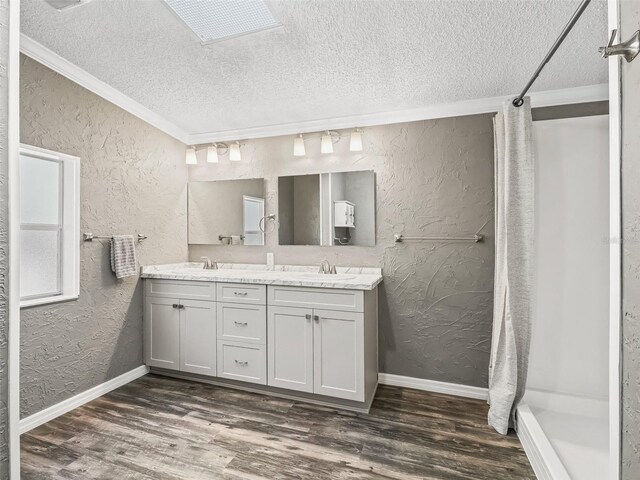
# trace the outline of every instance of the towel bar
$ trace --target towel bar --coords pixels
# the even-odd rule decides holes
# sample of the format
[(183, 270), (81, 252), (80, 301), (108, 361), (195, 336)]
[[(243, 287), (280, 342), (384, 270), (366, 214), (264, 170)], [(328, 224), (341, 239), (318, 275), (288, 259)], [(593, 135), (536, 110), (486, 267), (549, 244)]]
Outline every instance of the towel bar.
[[(92, 241), (95, 239), (111, 239), (112, 237), (113, 236), (94, 235), (93, 233), (87, 232), (83, 234), (83, 239), (85, 242), (88, 241)], [(148, 238), (146, 235), (141, 234), (137, 234), (137, 239), (139, 242), (144, 240)]]
[(401, 234), (394, 234), (394, 241), (398, 243), (409, 240), (422, 241), (472, 241), (476, 243), (483, 241), (484, 236), (480, 234), (476, 234), (467, 236), (439, 236), (427, 237), (409, 236), (405, 236)]

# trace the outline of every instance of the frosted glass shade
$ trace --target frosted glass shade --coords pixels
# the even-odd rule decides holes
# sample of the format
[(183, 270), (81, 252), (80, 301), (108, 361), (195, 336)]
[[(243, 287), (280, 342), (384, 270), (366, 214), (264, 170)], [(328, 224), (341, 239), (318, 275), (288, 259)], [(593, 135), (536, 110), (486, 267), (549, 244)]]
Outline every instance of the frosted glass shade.
[(328, 131), (326, 133), (322, 135), (321, 142), (321, 153), (326, 154), (332, 154), (334, 150), (333, 149), (333, 144), (331, 136)]
[(305, 156), (306, 154), (305, 146), (303, 137), (304, 136), (300, 135), (294, 139), (294, 150), (293, 155), (296, 156)]
[(185, 163), (188, 165), (193, 165), (197, 164), (196, 149), (194, 148), (188, 148), (186, 151), (186, 156)]
[(217, 163), (219, 162), (217, 150), (217, 146), (209, 146), (207, 149), (207, 162), (210, 163)]
[(351, 133), (350, 142), (350, 151), (354, 152), (358, 152), (363, 150), (362, 141), (362, 135), (360, 131), (356, 130), (355, 130)]
[(20, 163), (20, 221), (24, 224), (59, 224), (61, 216), (60, 204), (61, 166), (59, 162), (23, 156)]
[(232, 161), (241, 161), (240, 146), (241, 145), (237, 142), (233, 143), (229, 146), (229, 160)]
[(29, 230), (23, 229), (20, 234), (20, 297), (29, 297), (60, 294), (60, 238), (58, 229), (53, 230)]

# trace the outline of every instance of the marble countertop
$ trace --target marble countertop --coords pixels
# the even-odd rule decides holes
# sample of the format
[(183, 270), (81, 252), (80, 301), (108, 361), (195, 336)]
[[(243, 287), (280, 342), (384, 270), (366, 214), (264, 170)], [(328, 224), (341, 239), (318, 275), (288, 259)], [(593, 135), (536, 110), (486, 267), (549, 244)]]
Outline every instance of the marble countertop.
[(275, 265), (272, 269), (268, 269), (266, 265), (258, 264), (237, 264), (219, 263), (217, 270), (204, 270), (202, 262), (195, 262), (174, 264), (143, 266), (141, 270), (141, 278), (222, 282), (275, 285), (362, 290), (372, 290), (383, 280), (381, 268), (365, 267), (336, 267), (338, 274), (318, 274), (318, 266)]

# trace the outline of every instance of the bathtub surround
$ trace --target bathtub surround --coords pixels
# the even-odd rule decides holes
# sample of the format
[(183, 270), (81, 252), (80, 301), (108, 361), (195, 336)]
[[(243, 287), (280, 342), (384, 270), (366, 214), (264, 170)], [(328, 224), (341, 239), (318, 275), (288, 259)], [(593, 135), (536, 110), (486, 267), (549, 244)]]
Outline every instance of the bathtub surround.
[[(284, 176), (374, 169), (376, 176), (376, 247), (278, 246), (278, 233), (268, 221), (265, 247), (189, 245), (189, 260), (198, 261), (203, 254), (222, 262), (265, 263), (266, 252), (274, 252), (276, 263), (314, 265), (325, 259), (339, 266), (359, 265), (383, 268), (384, 282), (380, 287), (379, 302), (380, 371), (384, 373), (482, 387), (486, 387), (491, 330), (493, 277), (493, 139), (491, 115), (481, 115), (374, 127), (363, 129), (363, 152), (350, 152), (348, 137), (334, 145), (334, 154), (320, 155), (319, 138), (307, 138), (307, 157), (292, 156), (292, 136), (244, 141), (242, 147), (243, 161), (235, 164), (224, 162), (214, 166), (202, 164), (190, 167), (190, 181), (264, 177), (266, 190), (266, 214), (278, 213), (278, 176)], [(486, 235), (484, 243), (394, 242), (393, 235), (445, 235), (472, 234), (478, 232)]]
[[(143, 233), (149, 238), (136, 245), (140, 264), (184, 261), (187, 256), (187, 172), (184, 163), (185, 145), (94, 94), (23, 55), (21, 62), (21, 142), (78, 156), (81, 160), (81, 230), (103, 235)], [(143, 361), (142, 316), (142, 289), (137, 277), (117, 281), (110, 268), (108, 240), (82, 243), (81, 248), (81, 292), (77, 301), (24, 309), (21, 313), (21, 412), (24, 417), (67, 399), (142, 365)]]

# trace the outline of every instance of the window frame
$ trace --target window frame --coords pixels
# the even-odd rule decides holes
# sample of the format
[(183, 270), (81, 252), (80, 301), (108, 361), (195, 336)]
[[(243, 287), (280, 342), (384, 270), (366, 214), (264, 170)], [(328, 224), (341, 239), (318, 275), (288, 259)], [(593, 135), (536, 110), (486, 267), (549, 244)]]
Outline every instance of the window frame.
[(38, 224), (24, 224), (20, 221), (20, 231), (25, 230), (47, 231), (58, 230), (60, 247), (58, 261), (58, 292), (26, 297), (20, 296), (20, 308), (35, 306), (79, 299), (80, 256), (80, 158), (46, 149), (20, 143), (20, 159), (24, 156), (47, 161), (59, 162), (61, 168), (60, 173), (60, 220), (58, 225)]

